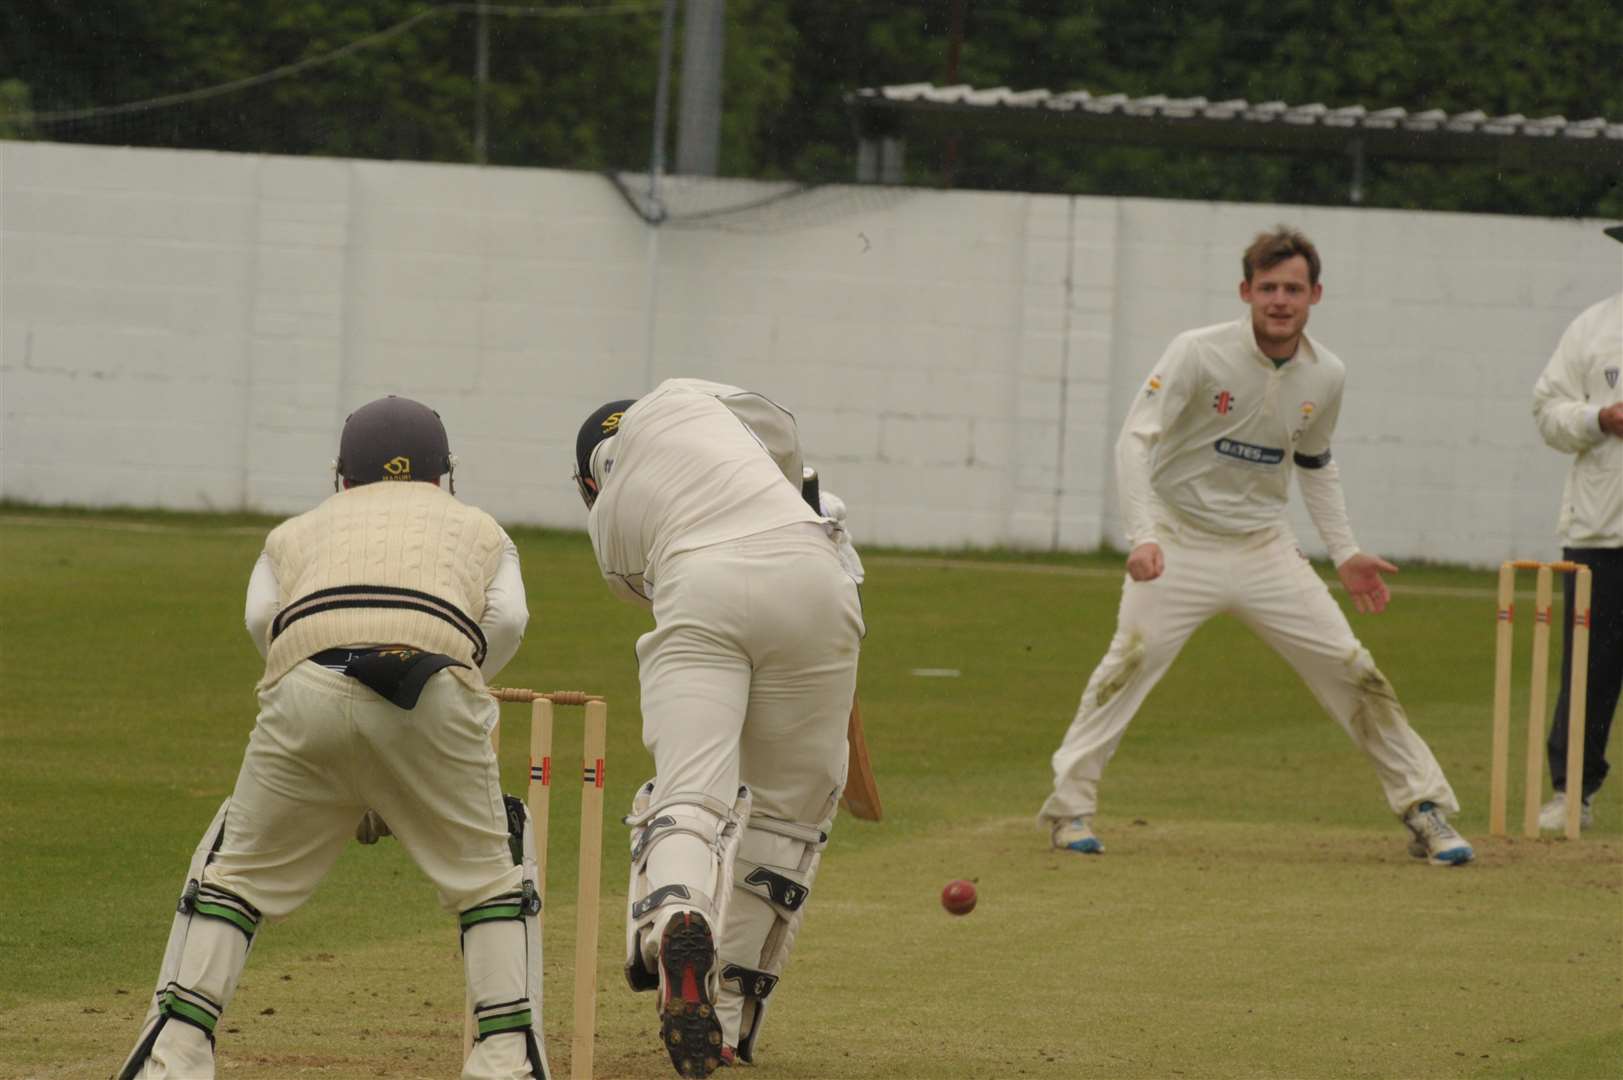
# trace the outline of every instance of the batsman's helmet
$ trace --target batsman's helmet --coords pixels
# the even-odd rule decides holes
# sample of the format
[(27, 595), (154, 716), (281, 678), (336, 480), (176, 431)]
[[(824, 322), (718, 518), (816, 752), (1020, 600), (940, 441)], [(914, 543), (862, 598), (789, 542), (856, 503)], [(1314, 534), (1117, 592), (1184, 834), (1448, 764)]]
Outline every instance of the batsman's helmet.
[(1623, 223), (1604, 229), (1605, 234), (1623, 243)]
[(635, 399), (622, 399), (607, 403), (596, 410), (585, 420), (578, 433), (576, 445), (575, 482), (585, 504), (590, 509), (598, 494), (598, 481), (592, 476), (591, 461), (593, 453), (600, 444), (618, 433), (621, 419), (625, 411), (634, 404)]
[(339, 455), (335, 464), (336, 477), (356, 486), (381, 481), (415, 481), (432, 482), (453, 471), (454, 463), (443, 423), (435, 410), (410, 399), (391, 395), (366, 404), (348, 416), (341, 433)]

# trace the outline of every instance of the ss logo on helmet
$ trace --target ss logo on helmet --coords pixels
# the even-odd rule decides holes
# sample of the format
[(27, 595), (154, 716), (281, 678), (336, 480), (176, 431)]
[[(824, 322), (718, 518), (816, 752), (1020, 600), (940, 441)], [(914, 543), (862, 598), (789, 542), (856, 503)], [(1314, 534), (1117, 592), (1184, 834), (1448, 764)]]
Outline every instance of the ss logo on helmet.
[(409, 457), (401, 456), (396, 456), (383, 464), (383, 468), (392, 478), (401, 479), (410, 479), (411, 470)]
[(611, 434), (617, 430), (623, 415), (623, 411), (618, 411), (611, 414), (604, 419), (601, 425), (601, 431), (606, 435)]

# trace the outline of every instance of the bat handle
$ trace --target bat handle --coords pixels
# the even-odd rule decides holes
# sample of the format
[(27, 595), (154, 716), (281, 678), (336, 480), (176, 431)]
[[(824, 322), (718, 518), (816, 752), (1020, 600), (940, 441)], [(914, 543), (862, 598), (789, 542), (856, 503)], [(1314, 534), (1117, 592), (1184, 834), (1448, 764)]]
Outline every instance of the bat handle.
[(813, 511), (818, 514), (822, 514), (820, 498), (820, 487), (818, 475), (815, 469), (809, 466), (804, 466), (802, 472), (801, 492), (803, 497)]

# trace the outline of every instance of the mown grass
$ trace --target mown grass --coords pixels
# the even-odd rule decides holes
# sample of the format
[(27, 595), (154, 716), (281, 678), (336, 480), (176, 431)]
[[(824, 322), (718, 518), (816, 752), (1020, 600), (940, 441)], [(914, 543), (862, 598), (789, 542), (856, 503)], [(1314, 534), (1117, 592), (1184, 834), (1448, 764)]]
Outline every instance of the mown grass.
[[(1599, 798), (1600, 826), (1578, 844), (1485, 837), (1492, 652), (1492, 576), (1457, 568), (1406, 569), (1388, 614), (1353, 620), (1466, 803), (1459, 823), (1479, 847), (1477, 864), (1443, 872), (1410, 860), (1369, 767), (1279, 659), (1229, 619), (1205, 626), (1145, 705), (1105, 778), (1099, 822), (1109, 853), (1095, 860), (1051, 853), (1031, 819), (1049, 786), (1048, 759), (1112, 630), (1121, 577), (1119, 557), (870, 552), (861, 697), (888, 817), (882, 824), (839, 821), (791, 969), (775, 997), (757, 1069), (762, 1077), (1612, 1077), (1623, 1064), (1623, 813), (1609, 788)], [(242, 629), (242, 593), (268, 518), (87, 513), (8, 507), (0, 521), (0, 1078), (107, 1076), (134, 1038), (191, 848), (232, 781), (251, 722), (259, 660)], [(454, 926), (396, 844), (351, 848), (307, 907), (261, 934), (219, 1041), (221, 1076), (442, 1077), (456, 1074), (462, 986)], [(599, 1077), (672, 1076), (654, 1035), (652, 1000), (628, 993), (619, 976), (626, 866), (619, 814), (650, 767), (640, 743), (633, 642), (648, 616), (609, 599), (582, 535), (517, 529), (533, 620), (505, 684), (601, 690), (612, 702), (596, 1052)], [(547, 1025), (554, 1071), (567, 1075), (577, 822), (574, 794), (563, 784), (555, 795), (547, 935)], [(965, 919), (945, 915), (936, 894), (954, 876), (978, 881), (981, 905)], [(508, 787), (522, 790), (523, 738), (503, 741)], [(557, 755), (567, 758), (577, 737), (561, 723)]]

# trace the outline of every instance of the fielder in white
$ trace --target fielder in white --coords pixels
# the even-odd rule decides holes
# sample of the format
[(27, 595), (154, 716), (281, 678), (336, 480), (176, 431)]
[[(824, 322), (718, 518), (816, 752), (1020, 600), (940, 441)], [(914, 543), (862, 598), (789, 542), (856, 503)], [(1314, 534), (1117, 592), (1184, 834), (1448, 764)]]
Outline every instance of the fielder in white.
[(681, 1076), (706, 1076), (724, 1063), (753, 1059), (770, 993), (780, 978), (802, 920), (847, 774), (846, 734), (863, 628), (857, 585), (840, 553), (848, 541), (838, 521), (813, 510), (801, 496), (802, 458), (793, 416), (761, 395), (702, 380), (672, 379), (638, 400), (609, 403), (586, 420), (577, 443), (576, 479), (589, 510), (588, 528), (600, 568), (617, 596), (652, 608), (655, 627), (637, 641), (644, 739), (657, 775), (638, 790), (627, 823), (632, 827), (626, 971), (633, 990), (657, 989), (662, 1041)]
[[(119, 1079), (214, 1077), (214, 1037), (262, 923), (286, 916), (308, 899), (364, 818), (381, 817), (434, 885), (444, 909), (459, 914), (466, 978), (479, 1032), (462, 1072), (463, 1080), (546, 1080), (541, 1026), (541, 967), (534, 839), (524, 802), (503, 795), (489, 734), (498, 710), (485, 685), (517, 652), (528, 617), (517, 551), (495, 519), (438, 486), (454, 465), (438, 414), (417, 402), (390, 396), (364, 406), (345, 420), (335, 478), (343, 490), (272, 530), (250, 578), (245, 613), (248, 631), (267, 663), (258, 688), (259, 713), (231, 796), (220, 808), (193, 855), (149, 1010)], [(393, 900), (379, 897), (380, 918)]]
[(1130, 547), (1115, 636), (1084, 690), (1076, 715), (1052, 759), (1055, 787), (1039, 813), (1055, 848), (1090, 854), (1104, 850), (1092, 827), (1101, 775), (1135, 713), (1194, 631), (1216, 613), (1232, 613), (1286, 659), (1374, 766), (1389, 806), (1411, 832), (1410, 854), (1442, 866), (1470, 862), (1474, 851), (1445, 819), (1459, 805), (1434, 756), (1407, 720), (1394, 691), (1351, 629), (1344, 614), (1297, 545), (1284, 516), (1292, 472), (1298, 477), (1305, 503), (1359, 612), (1379, 613), (1390, 598), (1381, 574), (1397, 568), (1359, 549), (1349, 525), (1331, 443), (1345, 381), (1342, 361), (1304, 332), (1311, 307), (1322, 298), (1319, 254), (1304, 235), (1285, 227), (1259, 235), (1243, 256), (1239, 295), (1250, 311), (1239, 320), (1186, 332), (1174, 339), (1136, 397), (1117, 441), (1117, 472), (1123, 522)]
[[(1533, 416), (1547, 446), (1574, 456), (1563, 490), (1558, 523), (1565, 559), (1589, 566), (1592, 574), (1591, 622), (1583, 739), (1585, 743), (1581, 789), (1580, 828), (1593, 825), (1593, 799), (1609, 772), (1606, 750), (1616, 708), (1623, 691), (1623, 291), (1591, 305), (1569, 324), (1533, 390)], [(1548, 734), (1547, 751), (1554, 795), (1540, 812), (1540, 828), (1553, 831), (1564, 828), (1568, 785), (1566, 757), (1571, 710), (1572, 622), (1563, 618), (1563, 648), (1558, 697)], [(1565, 611), (1574, 603), (1574, 575), (1562, 574)], [(1623, 224), (1605, 229), (1606, 234), (1623, 243)]]

